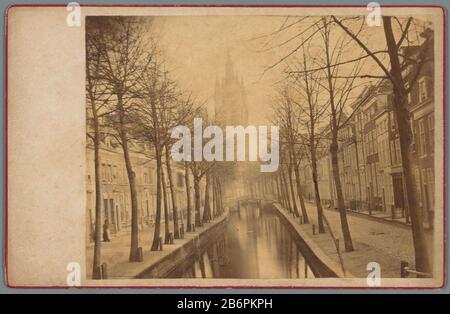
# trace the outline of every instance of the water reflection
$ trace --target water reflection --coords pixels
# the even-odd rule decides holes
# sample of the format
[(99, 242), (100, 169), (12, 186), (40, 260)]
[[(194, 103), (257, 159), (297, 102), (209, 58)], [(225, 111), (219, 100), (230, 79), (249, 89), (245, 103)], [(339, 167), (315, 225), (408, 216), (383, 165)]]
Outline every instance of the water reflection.
[(294, 278), (312, 278), (313, 274), (301, 253), (298, 249), (289, 232), (274, 213), (254, 207), (241, 207), (240, 211), (231, 211), (225, 233), (212, 245), (203, 252), (199, 253), (196, 258), (186, 262), (173, 272), (169, 277), (202, 278), (258, 278), (271, 279)]

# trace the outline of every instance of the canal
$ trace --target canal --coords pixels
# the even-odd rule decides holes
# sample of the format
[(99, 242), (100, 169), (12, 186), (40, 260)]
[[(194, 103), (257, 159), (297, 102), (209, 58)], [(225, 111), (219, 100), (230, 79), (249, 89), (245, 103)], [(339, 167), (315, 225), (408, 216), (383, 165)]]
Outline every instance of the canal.
[(245, 278), (254, 279), (276, 279), (299, 278), (309, 278), (314, 277), (313, 273), (295, 243), (289, 231), (281, 222), (278, 216), (269, 209), (263, 209), (253, 206), (242, 206), (240, 211), (236, 210), (230, 212), (226, 228), (215, 242), (194, 257), (187, 260), (169, 274), (170, 278), (230, 278), (241, 279)]

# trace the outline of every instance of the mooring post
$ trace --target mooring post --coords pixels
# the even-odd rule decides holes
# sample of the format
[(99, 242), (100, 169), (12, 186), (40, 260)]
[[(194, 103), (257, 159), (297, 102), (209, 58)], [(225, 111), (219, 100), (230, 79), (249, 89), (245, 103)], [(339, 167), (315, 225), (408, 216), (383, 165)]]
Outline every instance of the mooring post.
[(163, 239), (161, 235), (159, 238), (159, 245), (160, 251), (163, 251)]
[(312, 224), (312, 230), (314, 236), (315, 234), (315, 224)]
[(101, 279), (106, 279), (108, 278), (107, 269), (107, 263), (102, 263), (100, 267), (101, 269)]
[(142, 247), (138, 247), (138, 262), (143, 262), (143, 251)]
[(409, 263), (405, 261), (401, 261), (400, 264), (400, 269), (401, 267), (400, 272), (401, 278), (407, 278), (409, 275), (408, 271), (407, 270), (407, 269), (409, 265)]
[(299, 217), (300, 224), (303, 224), (303, 217), (301, 214)]

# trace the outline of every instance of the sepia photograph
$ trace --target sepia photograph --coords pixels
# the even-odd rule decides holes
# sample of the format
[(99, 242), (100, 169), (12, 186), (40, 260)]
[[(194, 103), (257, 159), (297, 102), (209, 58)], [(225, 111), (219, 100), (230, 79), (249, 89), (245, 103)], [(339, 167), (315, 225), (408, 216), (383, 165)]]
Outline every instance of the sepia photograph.
[(232, 16), (86, 16), (86, 105), (87, 145), (86, 262), (89, 279), (200, 278), (269, 279), (365, 278), (372, 272), (375, 286), (377, 274), (380, 278), (432, 278), (434, 271), (434, 225), (442, 223), (442, 208), (435, 203), (435, 106), (443, 106), (435, 101), (435, 51), (433, 19), (428, 16), (383, 16), (370, 19), (365, 16)]
[(206, 6), (113, 6), (69, 4), (58, 6), (11, 6), (7, 13), (7, 188), (5, 256), (5, 277), (9, 287), (96, 288), (194, 288), (379, 289), (438, 289), (446, 286), (445, 129), (445, 16), (442, 7), (384, 7), (374, 2), (360, 7)]

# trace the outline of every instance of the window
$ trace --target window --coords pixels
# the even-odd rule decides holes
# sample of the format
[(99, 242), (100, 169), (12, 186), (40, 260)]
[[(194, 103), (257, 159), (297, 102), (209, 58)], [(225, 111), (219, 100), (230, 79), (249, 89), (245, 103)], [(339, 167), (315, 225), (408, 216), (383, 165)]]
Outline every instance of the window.
[(143, 169), (143, 183), (146, 184), (150, 184), (151, 182), (151, 168), (145, 167)]
[(106, 179), (106, 165), (104, 164), (102, 164), (101, 171), (101, 178), (104, 182)]
[(392, 164), (396, 164), (395, 148), (395, 144), (394, 141), (391, 141), (390, 145), (391, 147), (391, 156)]
[(401, 163), (401, 150), (400, 141), (398, 137), (395, 141), (396, 151), (396, 153), (397, 163)]
[(419, 170), (417, 167), (414, 172), (415, 181), (416, 187), (416, 191), (417, 199), (420, 205), (421, 206), (422, 206), (421, 203), (422, 202), (421, 197), (420, 180), (420, 175)]
[(374, 138), (374, 131), (371, 131), (369, 137), (370, 135), (370, 142), (371, 150), (371, 154), (375, 153)]
[(426, 154), (426, 138), (424, 121), (425, 120), (421, 119), (419, 121), (419, 146), (420, 144), (419, 154), (422, 156)]
[(434, 153), (434, 115), (433, 113), (428, 116), (428, 130), (429, 134), (428, 138), (429, 150), (430, 153)]
[(384, 157), (383, 158), (386, 166), (388, 166), (390, 164), (389, 155), (389, 143), (388, 139), (385, 139), (383, 142), (383, 153)]
[(107, 170), (107, 181), (110, 182), (112, 181), (112, 167), (109, 163)]
[(426, 77), (422, 77), (419, 81), (419, 101), (421, 102), (427, 99), (428, 98), (427, 83)]
[(183, 181), (184, 178), (183, 173), (179, 172), (177, 174), (177, 186), (181, 188), (184, 186)]
[(113, 182), (117, 182), (117, 167), (115, 164), (113, 167), (112, 180)]
[(144, 184), (150, 183), (148, 181), (148, 175), (145, 171), (144, 174)]
[(432, 208), (433, 206), (434, 208), (434, 177), (433, 170), (432, 168), (428, 168), (427, 171), (427, 178), (429, 190), (429, 196)]
[[(412, 103), (411, 92), (408, 92), (407, 97), (407, 103), (410, 104)], [(409, 82), (406, 82), (405, 84), (405, 88), (407, 91), (410, 87)]]

